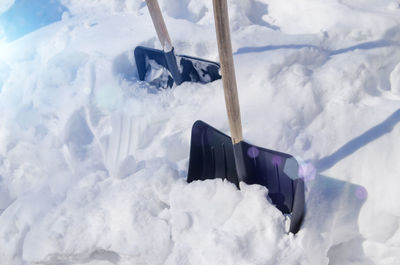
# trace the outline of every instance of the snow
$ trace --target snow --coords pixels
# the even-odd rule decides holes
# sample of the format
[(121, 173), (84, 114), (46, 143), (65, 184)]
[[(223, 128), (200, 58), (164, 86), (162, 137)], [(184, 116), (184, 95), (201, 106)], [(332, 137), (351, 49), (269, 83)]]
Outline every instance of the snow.
[(148, 57), (146, 57), (146, 69), (150, 69), (146, 72), (145, 81), (157, 87), (163, 88), (167, 88), (168, 86), (169, 73), (168, 69), (159, 64), (154, 60), (148, 59)]
[(5, 0), (1, 2), (0, 5), (0, 14), (4, 13), (6, 11), (14, 4), (15, 0)]
[[(302, 174), (306, 182), (306, 217), (302, 228), (297, 235), (285, 234), (285, 218), (265, 197), (268, 191), (260, 186), (242, 184), (240, 191), (232, 184), (220, 180), (186, 183), (191, 127), (198, 118), (229, 134), (229, 127), (226, 117), (221, 80), (206, 84), (184, 83), (177, 87), (161, 91), (138, 79), (132, 50), (138, 45), (160, 48), (144, 0), (63, 0), (62, 4), (68, 9), (59, 20), (11, 42), (0, 43), (0, 264), (89, 264), (93, 265), (128, 264), (368, 264), (400, 264), (400, 208), (397, 203), (400, 168), (399, 122), (400, 118), (400, 2), (393, 0), (295, 0), (291, 1), (265, 0), (228, 1), (236, 71), (245, 139), (254, 144), (294, 155), (301, 162)], [(159, 0), (173, 44), (178, 53), (218, 62), (218, 57), (211, 0)]]

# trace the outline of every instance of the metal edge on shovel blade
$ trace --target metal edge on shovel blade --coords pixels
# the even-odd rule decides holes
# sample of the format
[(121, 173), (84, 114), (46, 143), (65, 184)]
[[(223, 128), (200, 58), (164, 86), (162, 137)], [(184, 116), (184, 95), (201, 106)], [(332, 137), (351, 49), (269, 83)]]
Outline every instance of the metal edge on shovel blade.
[(192, 131), (188, 173), (187, 182), (198, 180), (214, 179), (217, 178), (226, 179), (238, 186), (239, 184), (233, 148), (239, 148), (249, 177), (249, 178), (243, 181), (249, 184), (258, 184), (264, 186), (268, 189), (268, 196), (276, 207), (285, 215), (290, 215), (290, 226), (289, 231), (296, 234), (300, 228), (303, 219), (305, 202), (304, 195), (304, 181), (298, 175), (298, 163), (291, 155), (259, 147), (242, 141), (239, 147), (237, 146), (233, 147), (232, 142), (230, 137), (207, 124), (201, 121), (196, 121), (193, 126)]
[(134, 54), (139, 76), (139, 80), (145, 80), (147, 71), (151, 70), (147, 60), (154, 60), (159, 65), (167, 69), (172, 78), (172, 79), (168, 81), (167, 87), (172, 87), (173, 83), (179, 85), (185, 81), (194, 82), (198, 82), (203, 84), (217, 80), (222, 78), (219, 72), (220, 66), (218, 63), (202, 59), (184, 55), (175, 55), (174, 50), (167, 52), (160, 50), (141, 46), (139, 46), (134, 49)]

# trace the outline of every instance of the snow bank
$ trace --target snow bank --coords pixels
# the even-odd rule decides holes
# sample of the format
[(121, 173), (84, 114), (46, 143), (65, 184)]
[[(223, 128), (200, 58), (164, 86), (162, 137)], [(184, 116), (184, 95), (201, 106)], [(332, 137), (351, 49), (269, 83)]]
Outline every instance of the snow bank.
[[(42, 28), (16, 41), (0, 45), (0, 264), (340, 264), (396, 264), (400, 262), (400, 209), (397, 204), (400, 147), (397, 140), (400, 130), (400, 102), (399, 2), (391, 0), (345, 1), (299, 0), (287, 2), (268, 0), (229, 1), (233, 44), (245, 139), (252, 143), (296, 155), (305, 173), (307, 214), (303, 227), (297, 235), (286, 235), (283, 215), (264, 198), (268, 191), (263, 187), (242, 185), (239, 191), (230, 183), (216, 180), (186, 184), (191, 125), (199, 118), (228, 133), (221, 80), (205, 85), (185, 83), (170, 90), (159, 91), (138, 79), (132, 49), (138, 45), (160, 48), (144, 0), (89, 1), (62, 0), (68, 11), (60, 21)], [(211, 1), (175, 0), (160, 2), (176, 50), (180, 53), (218, 61)]]

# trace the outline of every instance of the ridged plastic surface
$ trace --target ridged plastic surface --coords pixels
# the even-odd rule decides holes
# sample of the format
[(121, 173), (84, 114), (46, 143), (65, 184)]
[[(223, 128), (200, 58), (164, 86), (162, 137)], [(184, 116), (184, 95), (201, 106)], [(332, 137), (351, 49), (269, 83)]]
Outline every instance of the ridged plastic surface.
[[(192, 129), (188, 176), (187, 181), (190, 182), (197, 180), (213, 179), (217, 178), (226, 179), (238, 186), (239, 180), (249, 184), (258, 184), (266, 187), (269, 191), (268, 195), (273, 203), (284, 214), (291, 214), (291, 222), (290, 231), (295, 233), (299, 230), (304, 214), (304, 180), (298, 177), (298, 163), (291, 155), (263, 148), (247, 143), (243, 141), (233, 146), (230, 137), (201, 121), (196, 121)], [(240, 164), (236, 163), (234, 153), (234, 148), (239, 160)]]

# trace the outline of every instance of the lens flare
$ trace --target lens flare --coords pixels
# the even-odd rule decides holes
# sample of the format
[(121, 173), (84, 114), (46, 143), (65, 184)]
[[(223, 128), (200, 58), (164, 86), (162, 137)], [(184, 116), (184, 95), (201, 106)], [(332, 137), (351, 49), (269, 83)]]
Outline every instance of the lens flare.
[(315, 179), (317, 171), (315, 167), (312, 163), (304, 163), (299, 166), (299, 171), (298, 173), (301, 179), (302, 177), (304, 181), (310, 181)]
[(282, 158), (278, 156), (273, 156), (271, 161), (273, 165), (278, 166), (280, 166), (282, 163)]
[(259, 153), (259, 150), (255, 147), (253, 146), (249, 148), (248, 147), (247, 154), (249, 157), (254, 159), (254, 158), (258, 157)]
[(357, 187), (357, 189), (355, 191), (355, 196), (360, 200), (365, 200), (367, 198), (368, 194), (367, 190), (363, 187), (359, 186), (361, 187)]

